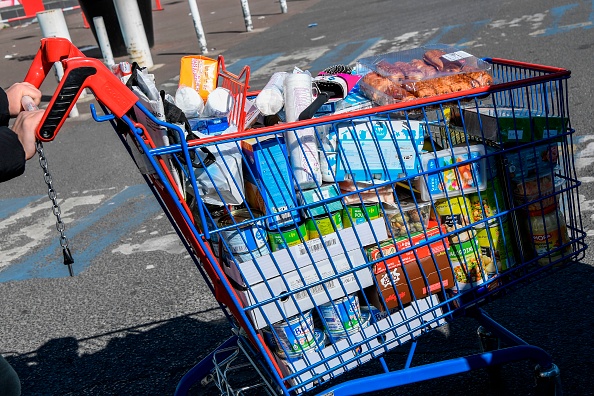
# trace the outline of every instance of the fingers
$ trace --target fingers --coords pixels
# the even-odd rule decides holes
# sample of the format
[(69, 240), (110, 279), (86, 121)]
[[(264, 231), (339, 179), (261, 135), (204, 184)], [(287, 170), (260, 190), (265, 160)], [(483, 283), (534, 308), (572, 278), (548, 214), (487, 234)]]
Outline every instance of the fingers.
[(18, 115), (23, 109), (21, 104), (21, 100), (23, 96), (30, 96), (37, 106), (41, 102), (42, 92), (33, 85), (27, 82), (20, 82), (14, 84), (5, 91), (9, 102), (9, 111), (11, 116), (14, 117)]
[(14, 124), (12, 128), (17, 135), (24, 149), (27, 160), (33, 157), (36, 151), (35, 143), (36, 139), (35, 132), (44, 114), (44, 110), (38, 110), (34, 111), (27, 111), (19, 113), (15, 120)]

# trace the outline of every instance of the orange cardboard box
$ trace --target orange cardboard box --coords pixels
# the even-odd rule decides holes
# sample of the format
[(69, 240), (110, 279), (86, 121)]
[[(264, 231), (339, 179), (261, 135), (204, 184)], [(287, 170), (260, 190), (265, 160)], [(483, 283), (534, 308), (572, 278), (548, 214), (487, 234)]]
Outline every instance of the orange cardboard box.
[[(426, 232), (422, 232), (424, 231), (413, 233), (410, 238), (405, 236), (395, 238), (396, 243), (391, 239), (382, 242), (379, 247), (375, 246), (366, 249), (367, 257), (372, 261), (380, 259), (382, 257), (388, 256), (418, 244), (424, 241), (438, 236), (442, 233), (447, 233), (445, 226), (439, 227), (437, 221), (429, 221)], [(420, 260), (431, 255), (431, 251), (435, 254), (448, 251), (449, 245), (447, 238), (436, 239), (436, 242), (425, 245), (393, 257), (387, 258), (374, 265), (374, 274), (384, 273), (386, 269), (391, 270), (398, 266), (403, 265)]]

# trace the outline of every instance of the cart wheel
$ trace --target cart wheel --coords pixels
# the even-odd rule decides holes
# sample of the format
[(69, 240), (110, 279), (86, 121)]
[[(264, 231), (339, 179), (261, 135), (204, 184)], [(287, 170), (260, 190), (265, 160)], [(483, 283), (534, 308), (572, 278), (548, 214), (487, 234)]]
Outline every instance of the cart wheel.
[[(499, 338), (495, 336), (485, 328), (483, 326), (479, 326), (477, 330), (477, 334), (479, 339), (481, 350), (483, 353), (492, 351), (500, 349), (500, 342)], [(502, 367), (499, 365), (494, 365), (488, 367), (485, 369), (489, 377), (489, 379), (493, 387), (497, 390), (504, 390), (504, 378), (502, 374)]]
[(540, 396), (562, 396), (562, 388), (561, 384), (560, 371), (556, 365), (552, 364), (551, 368), (546, 370), (542, 370), (540, 366), (537, 365), (535, 369), (536, 389), (535, 395)]

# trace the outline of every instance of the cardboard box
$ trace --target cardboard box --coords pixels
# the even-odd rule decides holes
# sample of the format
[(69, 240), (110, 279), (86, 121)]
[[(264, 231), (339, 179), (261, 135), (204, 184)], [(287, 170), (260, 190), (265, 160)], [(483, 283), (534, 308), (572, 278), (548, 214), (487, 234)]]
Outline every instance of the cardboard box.
[[(258, 284), (245, 291), (237, 291), (245, 306), (253, 305), (268, 300), (273, 301), (247, 312), (255, 328), (259, 329), (291, 317), (333, 300), (338, 299), (372, 285), (373, 281), (369, 270), (366, 266), (366, 261), (361, 249), (354, 249), (345, 254), (334, 255), (331, 260), (326, 259), (306, 266)], [(358, 267), (361, 268), (338, 278), (327, 279)], [(285, 298), (278, 298), (281, 294), (294, 292)], [(306, 290), (299, 290), (305, 286), (311, 286)], [(328, 279), (322, 283), (314, 285), (312, 284)]]
[(348, 178), (358, 181), (379, 180), (392, 180), (405, 175), (413, 175), (418, 173), (419, 158), (418, 154), (422, 150), (425, 132), (425, 125), (420, 121), (373, 119), (369, 121), (353, 121), (347, 124), (337, 124), (338, 150), (338, 155), (335, 174), (335, 181), (343, 181)]
[[(303, 209), (303, 217), (310, 218), (335, 212), (340, 211), (343, 207), (340, 197), (340, 191), (336, 185), (337, 184), (329, 184), (323, 185), (318, 188), (303, 190), (297, 193), (299, 204), (304, 206), (316, 203), (322, 201), (328, 201), (328, 202), (306, 208)], [(331, 198), (336, 198), (336, 200), (331, 200)]]
[(248, 288), (303, 267), (326, 260), (341, 254), (348, 255), (353, 250), (361, 250), (362, 247), (387, 239), (387, 232), (383, 217), (370, 222), (359, 224), (353, 227), (344, 229), (338, 232), (325, 235), (321, 238), (315, 238), (304, 243), (292, 246), (287, 249), (283, 249), (250, 261), (239, 263), (235, 260), (227, 261), (223, 263), (224, 270), (227, 276), (240, 286)]
[(469, 135), (483, 137), (488, 140), (501, 143), (522, 143), (540, 140), (544, 138), (560, 135), (566, 131), (568, 124), (568, 119), (557, 116), (550, 115), (532, 110), (517, 108), (498, 107), (496, 111), (493, 107), (472, 107), (463, 109), (462, 115), (464, 119), (464, 124)]
[[(248, 139), (241, 142), (244, 159), (243, 164), (244, 168), (243, 172), (245, 183), (245, 195), (247, 203), (253, 208), (260, 210), (265, 215), (271, 215), (297, 207), (296, 193), (293, 185), (286, 148), (283, 136), (274, 136), (267, 139)], [(274, 229), (285, 224), (293, 224), (300, 221), (300, 215), (298, 210), (292, 210), (266, 219), (266, 225), (270, 228)]]
[(384, 271), (374, 270), (377, 285), (366, 290), (369, 301), (380, 310), (384, 310), (386, 305), (388, 310), (398, 308), (411, 302), (413, 298), (418, 300), (445, 289), (454, 288), (455, 284), (449, 258), (447, 252), (444, 251), (404, 265), (398, 265), (387, 273), (384, 266), (379, 263), (379, 270), (383, 267)]
[(447, 232), (445, 226), (441, 226), (441, 231), (436, 221), (429, 221), (426, 232), (423, 231), (412, 233), (410, 237), (404, 236), (394, 238), (395, 242), (391, 239), (382, 242), (379, 247), (375, 246), (366, 249), (367, 256), (370, 261), (378, 260), (385, 256), (392, 255), (398, 252), (425, 241), (436, 238), (438, 239), (434, 242), (383, 260), (374, 265), (374, 274), (382, 273), (386, 271), (386, 267), (390, 271), (399, 266), (407, 264), (431, 255), (431, 253), (436, 254), (447, 251), (449, 247), (449, 243), (447, 239), (438, 237)]

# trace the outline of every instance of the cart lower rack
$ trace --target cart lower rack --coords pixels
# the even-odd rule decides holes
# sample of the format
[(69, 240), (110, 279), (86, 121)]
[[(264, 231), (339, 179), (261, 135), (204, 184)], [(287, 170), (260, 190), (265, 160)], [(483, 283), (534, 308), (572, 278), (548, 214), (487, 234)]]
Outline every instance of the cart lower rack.
[[(214, 382), (223, 394), (299, 394), (323, 390), (326, 395), (348, 395), (369, 392), (518, 360), (530, 359), (537, 364), (536, 379), (544, 394), (560, 392), (559, 372), (549, 355), (495, 323), (479, 306), (548, 272), (581, 260), (587, 247), (580, 214), (569, 111), (566, 70), (499, 59), (486, 59), (493, 85), (421, 99), (268, 127), (246, 129), (245, 109), (253, 98), (248, 93), (249, 68), (239, 76), (228, 73), (220, 56), (217, 83), (230, 91), (235, 103), (229, 122), (234, 129), (216, 136), (189, 134), (183, 125), (158, 119), (142, 100), (96, 60), (83, 57), (78, 50), (60, 39), (45, 39), (26, 79), (39, 87), (53, 62), (61, 61), (66, 71), (37, 136), (45, 142), (53, 139), (81, 88), (92, 88), (106, 115), (98, 115), (92, 106), (95, 121), (111, 123), (130, 152), (230, 321), (234, 335), (194, 367), (180, 382), (176, 394), (185, 395), (191, 387)], [(417, 337), (462, 315), (472, 315), (479, 321), (484, 353), (422, 366), (410, 367)], [(408, 341), (412, 351), (403, 370), (389, 371), (382, 355)], [(379, 360), (386, 372), (340, 383), (338, 376), (371, 360)], [(245, 384), (233, 383), (248, 366), (256, 375)], [(490, 342), (492, 336), (515, 346), (499, 349)]]

